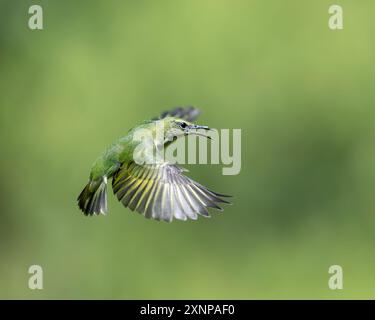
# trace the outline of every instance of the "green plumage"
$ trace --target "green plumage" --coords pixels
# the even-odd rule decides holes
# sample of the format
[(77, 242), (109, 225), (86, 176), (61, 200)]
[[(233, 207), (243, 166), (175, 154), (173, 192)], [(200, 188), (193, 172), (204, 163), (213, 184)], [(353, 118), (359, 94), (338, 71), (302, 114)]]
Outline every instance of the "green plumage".
[[(160, 117), (143, 123), (129, 131), (126, 136), (119, 139), (107, 148), (103, 153), (94, 163), (91, 170), (89, 182), (78, 197), (78, 205), (85, 215), (102, 214), (107, 213), (107, 185), (108, 179), (112, 178), (112, 184), (113, 190), (117, 197), (125, 206), (142, 214), (147, 218), (152, 218), (158, 220), (171, 221), (175, 218), (181, 220), (196, 219), (198, 214), (205, 216), (209, 216), (207, 209), (209, 207), (222, 210), (216, 203), (229, 203), (221, 198), (226, 197), (209, 190), (182, 174), (183, 170), (175, 165), (171, 165), (166, 162), (149, 162), (142, 164), (137, 164), (134, 158), (138, 151), (144, 152), (142, 134), (145, 132), (152, 135), (152, 144), (157, 149), (173, 142), (175, 138), (194, 133), (194, 129), (208, 129), (208, 127), (194, 125), (190, 123), (199, 115), (199, 111), (191, 106), (187, 108), (176, 108), (171, 111), (162, 113)], [(157, 129), (160, 124), (163, 128), (162, 135)], [(150, 160), (146, 155), (145, 160)]]

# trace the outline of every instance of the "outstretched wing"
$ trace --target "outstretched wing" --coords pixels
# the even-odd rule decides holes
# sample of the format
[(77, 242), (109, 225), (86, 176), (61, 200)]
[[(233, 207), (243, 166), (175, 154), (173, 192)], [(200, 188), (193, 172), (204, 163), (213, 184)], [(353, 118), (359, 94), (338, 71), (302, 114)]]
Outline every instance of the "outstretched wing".
[(121, 168), (115, 174), (112, 185), (114, 193), (124, 206), (143, 215), (147, 218), (171, 222), (174, 218), (181, 220), (191, 219), (196, 220), (199, 214), (209, 218), (208, 207), (215, 208), (219, 210), (224, 210), (216, 204), (219, 203), (230, 203), (220, 197), (228, 197), (209, 190), (203, 186), (182, 174), (184, 170), (172, 164), (139, 165), (133, 162), (129, 164), (123, 164)]
[(188, 106), (186, 107), (177, 107), (173, 109), (168, 111), (164, 111), (159, 117), (152, 119), (155, 120), (162, 119), (170, 116), (173, 117), (179, 118), (185, 120), (189, 122), (192, 122), (196, 120), (200, 113), (200, 110), (192, 106)]

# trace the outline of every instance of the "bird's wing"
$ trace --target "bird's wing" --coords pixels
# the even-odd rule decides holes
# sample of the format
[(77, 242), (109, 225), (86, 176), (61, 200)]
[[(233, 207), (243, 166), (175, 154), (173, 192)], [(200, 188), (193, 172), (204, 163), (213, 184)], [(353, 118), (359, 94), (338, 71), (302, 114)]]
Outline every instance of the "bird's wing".
[(209, 207), (223, 210), (216, 203), (230, 203), (222, 198), (227, 196), (211, 191), (183, 174), (184, 169), (178, 167), (167, 163), (148, 165), (139, 165), (133, 162), (131, 163), (122, 165), (113, 178), (112, 186), (113, 190), (120, 202), (126, 207), (133, 211), (134, 210), (148, 218), (170, 222), (175, 218), (181, 220), (185, 220), (188, 218), (195, 220), (198, 214), (209, 217), (207, 209)]
[(159, 117), (152, 119), (154, 120), (163, 119), (170, 116), (170, 117), (174, 117), (185, 120), (189, 122), (192, 122), (196, 120), (200, 113), (200, 110), (192, 106), (187, 106), (189, 107), (177, 107), (171, 110), (162, 112), (160, 116)]

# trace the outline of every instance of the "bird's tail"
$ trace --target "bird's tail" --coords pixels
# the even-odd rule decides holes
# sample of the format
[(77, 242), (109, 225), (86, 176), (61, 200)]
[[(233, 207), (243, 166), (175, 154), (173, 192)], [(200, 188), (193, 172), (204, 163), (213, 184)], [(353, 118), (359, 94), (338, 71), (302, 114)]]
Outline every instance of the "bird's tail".
[(85, 215), (97, 215), (101, 213), (106, 215), (107, 209), (107, 178), (104, 176), (102, 180), (96, 181), (90, 181), (85, 187), (80, 194), (77, 199), (79, 207)]

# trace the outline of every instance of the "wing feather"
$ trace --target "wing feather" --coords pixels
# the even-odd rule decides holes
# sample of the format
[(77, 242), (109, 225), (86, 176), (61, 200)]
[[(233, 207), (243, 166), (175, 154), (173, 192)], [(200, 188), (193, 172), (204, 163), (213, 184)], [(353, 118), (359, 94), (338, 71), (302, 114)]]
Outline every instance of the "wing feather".
[(171, 221), (175, 218), (181, 220), (191, 219), (196, 220), (199, 215), (209, 217), (208, 207), (223, 210), (216, 203), (230, 203), (220, 197), (226, 197), (211, 191), (183, 174), (185, 170), (177, 166), (166, 163), (151, 165), (139, 165), (133, 162), (128, 165), (123, 164), (114, 176), (112, 184), (114, 193), (124, 206), (143, 215), (147, 218), (151, 218), (156, 220)]

